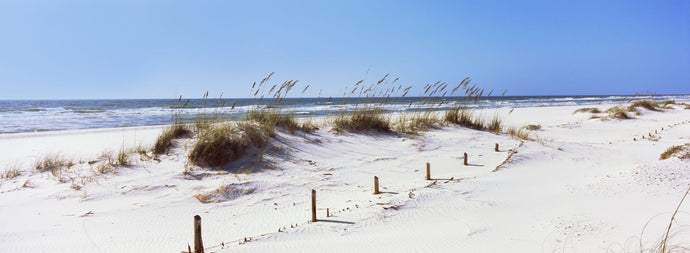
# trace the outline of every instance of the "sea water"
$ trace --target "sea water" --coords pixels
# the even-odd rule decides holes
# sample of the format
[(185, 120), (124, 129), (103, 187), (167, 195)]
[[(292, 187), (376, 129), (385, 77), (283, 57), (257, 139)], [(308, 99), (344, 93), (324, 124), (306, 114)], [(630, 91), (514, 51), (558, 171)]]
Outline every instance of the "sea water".
[(367, 106), (377, 106), (387, 113), (402, 112), (414, 112), (430, 110), (445, 110), (459, 105), (474, 108), (486, 108), (559, 106), (613, 104), (621, 103), (631, 100), (653, 100), (658, 101), (671, 100), (690, 101), (690, 95), (663, 95), (661, 96), (520, 96), (468, 98), (464, 97), (431, 98), (423, 97), (405, 97), (389, 98), (382, 104), (383, 98), (368, 99), (364, 98), (288, 98), (278, 101), (267, 99), (192, 99), (185, 105), (186, 100), (169, 99), (75, 100), (0, 100), (0, 133), (10, 133), (122, 127), (160, 125), (170, 124), (175, 120), (181, 120), (185, 122), (192, 122), (199, 117), (210, 117), (234, 120), (245, 118), (248, 111), (255, 109), (280, 108), (282, 113), (290, 113), (297, 117), (327, 116), (350, 111)]

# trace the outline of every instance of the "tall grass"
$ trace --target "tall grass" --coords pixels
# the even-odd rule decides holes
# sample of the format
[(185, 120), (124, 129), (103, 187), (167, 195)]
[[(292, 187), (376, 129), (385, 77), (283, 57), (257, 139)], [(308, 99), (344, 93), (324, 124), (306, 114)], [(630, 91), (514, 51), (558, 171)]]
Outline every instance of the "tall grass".
[[(271, 137), (275, 137), (277, 128), (285, 129), (293, 135), (298, 131), (309, 132), (317, 128), (310, 122), (299, 123), (293, 114), (283, 112), (285, 101), (290, 91), (295, 89), (299, 81), (291, 80), (280, 83), (270, 84), (274, 73), (270, 73), (259, 82), (253, 82), (250, 92), (256, 103), (247, 113), (243, 121), (236, 123), (223, 122), (217, 118), (209, 124), (207, 120), (197, 121), (194, 135), (198, 139), (188, 157), (192, 164), (207, 167), (219, 167), (238, 159), (247, 153), (247, 149), (263, 147)], [(464, 101), (463, 103), (476, 102), (485, 92), (470, 83), (470, 78), (463, 79), (452, 91), (446, 83), (438, 82), (424, 86), (425, 99), (422, 104), (427, 105), (425, 111), (419, 111), (412, 108), (412, 103), (407, 107), (415, 113), (402, 115), (396, 122), (392, 122), (385, 107), (392, 97), (405, 97), (413, 86), (404, 87), (395, 83), (400, 79), (392, 79), (387, 75), (370, 83), (363, 80), (356, 82), (351, 88), (345, 87), (343, 108), (353, 108), (340, 110), (333, 118), (332, 129), (338, 132), (365, 132), (372, 131), (387, 132), (396, 131), (404, 133), (418, 133), (445, 122), (433, 113), (446, 103)], [(502, 123), (498, 115), (486, 123), (479, 117), (474, 117), (469, 111), (456, 109), (457, 114), (454, 123), (498, 133), (502, 130)], [(187, 128), (181, 124), (175, 124), (161, 135), (154, 148), (154, 153), (158, 154), (166, 152), (171, 146), (175, 138), (191, 134)], [(457, 92), (464, 92), (464, 97), (452, 97)], [(204, 108), (208, 99), (207, 92), (204, 96)], [(301, 90), (303, 94), (310, 86), (308, 85)], [(222, 106), (219, 98), (216, 106)], [(178, 104), (182, 102), (180, 97)]]
[[(690, 187), (688, 187), (688, 188), (678, 204), (678, 205), (671, 217), (666, 231), (662, 241), (659, 248), (659, 252), (664, 253), (675, 251), (676, 250), (671, 250), (674, 248), (670, 242), (670, 239), (672, 239), (670, 232), (671, 232), (672, 225), (674, 224), (675, 218), (679, 210), (685, 199), (690, 192)], [(683, 252), (687, 252), (690, 248), (679, 246), (682, 251)], [(684, 242), (687, 243), (687, 241)]]
[[(473, 111), (462, 106), (458, 106), (450, 109), (445, 112), (445, 116), (444, 118), (446, 122), (468, 128), (478, 130), (483, 130), (487, 129), (488, 125), (486, 125), (484, 121), (481, 117), (475, 116)], [(497, 125), (500, 129), (500, 120)]]
[[(157, 139), (154, 145), (153, 150), (153, 155), (159, 155), (167, 152), (172, 146), (175, 139), (191, 135), (193, 133), (179, 116), (179, 110), (186, 108), (190, 101), (188, 98), (182, 105), (182, 96), (180, 96), (177, 101), (177, 105), (173, 107), (175, 109), (171, 117), (171, 125), (162, 132)], [(202, 120), (198, 120), (196, 125), (197, 129), (205, 127), (203, 125), (207, 123)], [(206, 99), (208, 95), (207, 91), (204, 96), (204, 106), (206, 103)]]
[(186, 125), (181, 123), (176, 123), (165, 129), (161, 135), (157, 139), (153, 149), (154, 154), (159, 155), (167, 152), (173, 144), (173, 140), (177, 139), (182, 137), (191, 135), (192, 132), (188, 129)]
[[(263, 79), (257, 85), (256, 81), (252, 86), (252, 94), (258, 103), (255, 108), (251, 109), (247, 114), (245, 118), (247, 120), (257, 122), (265, 131), (269, 133), (271, 137), (275, 137), (275, 127), (283, 128), (294, 135), (297, 131), (310, 132), (315, 129), (312, 124), (305, 123), (301, 124), (297, 122), (293, 113), (284, 113), (283, 108), (285, 105), (285, 100), (289, 94), (297, 85), (300, 80), (292, 80), (286, 81), (280, 84), (276, 84), (270, 85), (269, 83), (274, 73), (271, 73)], [(302, 95), (309, 89), (309, 84), (302, 89)]]
[(439, 125), (444, 122), (434, 113), (430, 111), (426, 111), (410, 115), (405, 115), (403, 114), (398, 116), (397, 121), (393, 126), (394, 126), (393, 130), (397, 132), (409, 134), (419, 134), (420, 132), (424, 132)]
[(259, 148), (263, 147), (268, 140), (270, 134), (266, 130), (255, 123), (247, 122), (240, 122), (238, 123), (225, 123), (213, 126), (198, 135), (198, 140), (188, 155), (189, 160), (196, 165), (204, 167), (221, 167), (230, 162), (238, 159), (244, 155), (252, 147)]
[(343, 97), (346, 97), (343, 104), (344, 109), (352, 101), (354, 101), (354, 109), (350, 111), (343, 110), (334, 117), (333, 124), (333, 129), (337, 132), (349, 131), (350, 132), (359, 132), (375, 130), (376, 131), (388, 132), (392, 130), (390, 117), (385, 114), (383, 107), (389, 100), (391, 96), (397, 92), (402, 92), (402, 86), (397, 86), (392, 85), (399, 79), (397, 78), (390, 83), (387, 74), (379, 80), (370, 84), (366, 84), (364, 79), (356, 82), (351, 90), (347, 86)]
[(333, 122), (335, 131), (340, 132), (345, 131), (356, 132), (374, 130), (383, 132), (387, 132), (391, 131), (391, 127), (390, 118), (382, 113), (382, 110), (377, 108), (364, 108), (360, 109), (353, 110), (350, 115), (341, 115), (336, 117)]
[(281, 127), (287, 130), (289, 133), (294, 134), (299, 130), (305, 132), (310, 132), (314, 130), (313, 126), (308, 123), (299, 124), (292, 113), (282, 114), (280, 110), (274, 108), (272, 109), (267, 109), (263, 110), (253, 109), (248, 112), (246, 119), (258, 123), (265, 131), (269, 133), (271, 137), (275, 136), (275, 127)]
[[(477, 104), (479, 99), (483, 97), (484, 93), (484, 89), (478, 88), (476, 84), (469, 86), (471, 80), (469, 78), (465, 78), (455, 89), (453, 89), (451, 94), (456, 91), (459, 90), (466, 95), (459, 101), (459, 105), (451, 108), (445, 112), (444, 119), (446, 123), (457, 125), (468, 128), (478, 130), (483, 130), (498, 134), (504, 129), (502, 120), (497, 113), (487, 121), (480, 115), (476, 115), (468, 106), (472, 103)], [(505, 90), (500, 97), (502, 98), (508, 90)], [(488, 93), (487, 97), (491, 96), (493, 90)]]
[(486, 124), (486, 127), (487, 131), (497, 134), (499, 134), (502, 129), (502, 121), (499, 117), (498, 114), (495, 114), (493, 118)]

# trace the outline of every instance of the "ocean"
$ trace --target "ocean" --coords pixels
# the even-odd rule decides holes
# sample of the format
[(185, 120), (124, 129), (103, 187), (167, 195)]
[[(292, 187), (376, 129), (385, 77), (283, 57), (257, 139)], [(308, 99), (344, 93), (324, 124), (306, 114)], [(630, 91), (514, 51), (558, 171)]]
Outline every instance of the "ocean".
[[(186, 122), (192, 122), (198, 117), (215, 117), (234, 120), (241, 119), (251, 110), (275, 107), (280, 107), (284, 113), (291, 113), (297, 117), (326, 116), (368, 105), (368, 101), (358, 98), (285, 98), (280, 104), (268, 99), (192, 99), (183, 107), (186, 100), (169, 99), (75, 100), (0, 100), (0, 134), (13, 133), (121, 127), (161, 125), (170, 124), (174, 116)], [(444, 110), (461, 105), (474, 108), (526, 107), (613, 104), (642, 99), (660, 101), (669, 100), (690, 101), (690, 95), (662, 95), (660, 96), (526, 96), (482, 97), (476, 100), (468, 100), (464, 97), (448, 97), (431, 101), (426, 97), (392, 97), (384, 104), (374, 103), (386, 112), (412, 112), (430, 110)]]

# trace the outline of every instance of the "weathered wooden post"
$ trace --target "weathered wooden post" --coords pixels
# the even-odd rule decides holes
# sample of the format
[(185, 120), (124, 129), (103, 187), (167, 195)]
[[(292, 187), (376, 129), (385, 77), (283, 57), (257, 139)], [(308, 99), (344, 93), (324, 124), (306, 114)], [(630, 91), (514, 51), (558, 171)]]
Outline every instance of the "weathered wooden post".
[(330, 217), (330, 215), (329, 208), (326, 209), (326, 215), (327, 213), (326, 217)]
[(195, 215), (194, 218), (194, 252), (197, 253), (204, 253), (204, 251), (201, 232), (201, 218), (199, 215)]
[(468, 154), (466, 153), (464, 153), (464, 165), (468, 165)]
[(426, 180), (431, 180), (430, 173), (430, 163), (427, 162), (426, 165)]
[(495, 152), (499, 152), (499, 144), (497, 143), (495, 143), (495, 150), (494, 148)]
[(374, 176), (374, 194), (379, 194), (379, 181), (377, 176)]
[(311, 194), (312, 192), (311, 210), (312, 222), (316, 222), (317, 221), (316, 210), (316, 192), (313, 188)]

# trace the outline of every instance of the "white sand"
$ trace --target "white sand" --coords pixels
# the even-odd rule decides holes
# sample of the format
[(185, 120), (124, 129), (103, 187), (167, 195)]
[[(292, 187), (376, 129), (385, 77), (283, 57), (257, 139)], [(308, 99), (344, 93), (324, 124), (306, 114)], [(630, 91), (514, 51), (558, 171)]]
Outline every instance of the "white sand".
[[(198, 213), (202, 218), (203, 236), (206, 252), (598, 252), (637, 252), (654, 248), (664, 234), (672, 213), (690, 184), (690, 161), (676, 158), (660, 161), (658, 156), (669, 147), (690, 142), (690, 110), (646, 111), (633, 120), (607, 120), (589, 119), (590, 114), (571, 114), (577, 107), (543, 107), (538, 108), (494, 109), (481, 112), (486, 118), (497, 114), (509, 125), (541, 124), (542, 129), (531, 133), (539, 140), (525, 142), (507, 164), (492, 172), (520, 142), (507, 136), (455, 127), (445, 127), (429, 131), (422, 136), (347, 134), (338, 135), (323, 128), (312, 134), (294, 136), (280, 132), (264, 159), (273, 162), (274, 169), (248, 174), (196, 169), (189, 175), (184, 175), (187, 153), (194, 140), (182, 139), (174, 150), (157, 161), (139, 161), (137, 154), (131, 157), (135, 165), (118, 169), (115, 173), (98, 174), (96, 165), (79, 164), (56, 177), (50, 172), (37, 172), (31, 167), (35, 160), (46, 155), (58, 154), (69, 160), (95, 161), (105, 150), (116, 152), (123, 146), (152, 145), (163, 127), (154, 127), (0, 135), (0, 173), (13, 166), (25, 172), (15, 178), (0, 181), (0, 252), (182, 252), (192, 241), (192, 217)], [(690, 203), (685, 203), (676, 217), (672, 245), (687, 245), (690, 240)], [(218, 203), (200, 203), (193, 195), (215, 190), (222, 186), (229, 187)], [(319, 223), (310, 223), (310, 189), (317, 189)], [(372, 195), (373, 176), (379, 176), (382, 194)], [(432, 181), (424, 180), (425, 162), (430, 162)], [(656, 130), (660, 139), (654, 141), (640, 138)], [(462, 152), (469, 153), (469, 166), (462, 165)], [(494, 143), (500, 143), (501, 152), (494, 152)], [(333, 216), (326, 218), (326, 207)]]

